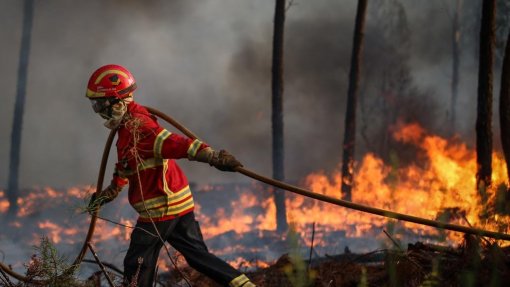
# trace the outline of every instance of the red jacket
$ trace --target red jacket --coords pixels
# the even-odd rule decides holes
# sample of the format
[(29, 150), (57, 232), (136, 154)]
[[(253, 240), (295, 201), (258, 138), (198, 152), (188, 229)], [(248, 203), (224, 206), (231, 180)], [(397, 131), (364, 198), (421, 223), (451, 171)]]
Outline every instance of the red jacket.
[(198, 140), (193, 140), (170, 132), (160, 126), (155, 117), (148, 112), (144, 107), (132, 101), (128, 106), (127, 115), (119, 127), (117, 145), (118, 158), (112, 183), (120, 187), (124, 186), (129, 182), (129, 190), (128, 197), (130, 203), (139, 214), (138, 221), (150, 221), (150, 216), (155, 221), (168, 220), (187, 213), (193, 211), (194, 204), (187, 178), (174, 160), (181, 158), (193, 158), (199, 150), (209, 146)]

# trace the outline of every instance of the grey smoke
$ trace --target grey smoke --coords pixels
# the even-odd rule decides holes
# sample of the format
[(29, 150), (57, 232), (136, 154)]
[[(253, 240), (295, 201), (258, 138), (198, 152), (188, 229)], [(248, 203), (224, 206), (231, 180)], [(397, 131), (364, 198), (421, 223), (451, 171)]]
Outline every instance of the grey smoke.
[[(24, 122), (20, 186), (66, 186), (95, 183), (99, 161), (108, 132), (102, 125), (102, 120), (94, 114), (84, 96), (87, 80), (92, 71), (102, 64), (115, 63), (124, 65), (132, 71), (140, 85), (135, 97), (140, 103), (158, 108), (181, 121), (214, 147), (227, 149), (237, 156), (247, 167), (271, 175), (270, 122), (270, 80), (273, 1), (134, 1), (78, 1), (52, 0), (36, 1), (34, 26), (28, 80), (26, 112)], [(286, 178), (297, 181), (310, 172), (322, 169), (329, 171), (335, 169), (340, 161), (345, 99), (356, 1), (323, 1), (294, 1), (287, 14), (285, 52), (285, 141)], [(444, 10), (454, 6), (440, 1), (401, 1), (405, 7), (410, 31), (409, 66), (413, 85), (429, 97), (421, 100), (439, 108), (423, 124), (438, 132), (446, 119), (450, 76), (450, 20)], [(0, 2), (0, 36), (2, 40), (0, 59), (1, 114), (0, 129), (0, 187), (6, 186), (10, 132), (14, 99), (20, 38), (22, 1), (9, 0)], [(463, 59), (459, 116), (464, 117), (458, 131), (470, 143), (475, 120), (476, 100), (476, 70), (473, 53), (465, 52)], [(248, 180), (236, 174), (223, 174), (205, 165), (184, 161), (182, 165), (192, 181), (200, 183)], [(378, 55), (377, 35), (371, 33), (381, 24), (374, 21), (375, 10), (368, 18), (365, 51), (370, 56), (384, 58), (384, 54)], [(376, 91), (379, 68), (364, 60), (363, 70), (373, 69), (372, 82), (362, 79), (361, 84), (368, 94)], [(368, 149), (360, 144), (359, 154)], [(466, 45), (466, 51), (474, 47)]]

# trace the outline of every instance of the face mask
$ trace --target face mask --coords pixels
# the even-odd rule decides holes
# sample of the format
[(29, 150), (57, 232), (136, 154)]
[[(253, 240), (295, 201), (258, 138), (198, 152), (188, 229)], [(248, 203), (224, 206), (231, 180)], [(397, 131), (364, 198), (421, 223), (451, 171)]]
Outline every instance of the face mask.
[(125, 102), (123, 101), (119, 101), (119, 102), (111, 106), (111, 114), (110, 118), (105, 118), (107, 119), (105, 123), (104, 122), (104, 126), (110, 129), (114, 129), (118, 127), (120, 124), (127, 110), (127, 106)]
[(104, 98), (91, 100), (92, 106), (94, 111), (99, 114), (102, 118), (106, 120), (104, 124), (107, 128), (112, 129), (118, 127), (121, 122), (123, 117), (127, 110), (127, 104), (132, 101), (131, 96), (122, 100), (117, 99), (113, 98)]

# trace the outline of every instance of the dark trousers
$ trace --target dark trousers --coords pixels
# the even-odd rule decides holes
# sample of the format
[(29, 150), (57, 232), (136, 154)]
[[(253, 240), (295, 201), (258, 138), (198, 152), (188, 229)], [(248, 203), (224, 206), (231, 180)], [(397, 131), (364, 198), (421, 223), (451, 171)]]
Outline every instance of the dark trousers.
[[(224, 261), (209, 252), (204, 242), (198, 223), (195, 219), (194, 213), (191, 212), (183, 216), (170, 220), (159, 222), (155, 222), (157, 228), (163, 240), (168, 242), (185, 257), (186, 260), (191, 267), (216, 281), (224, 286), (228, 286), (229, 282), (242, 274)], [(124, 269), (125, 277), (130, 283), (135, 275), (139, 266), (138, 259), (143, 257), (143, 263), (141, 264), (137, 282), (139, 287), (146, 287), (153, 286), (155, 271), (159, 253), (163, 245), (160, 239), (149, 234), (139, 229), (142, 228), (156, 235), (152, 222), (138, 222), (134, 230), (131, 235), (131, 240), (130, 245), (124, 260)]]

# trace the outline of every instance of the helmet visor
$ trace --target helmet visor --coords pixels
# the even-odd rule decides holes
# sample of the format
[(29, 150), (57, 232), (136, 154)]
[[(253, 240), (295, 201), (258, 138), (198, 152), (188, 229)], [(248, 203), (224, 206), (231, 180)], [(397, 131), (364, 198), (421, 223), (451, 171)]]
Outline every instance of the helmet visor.
[(111, 114), (112, 106), (118, 102), (120, 100), (113, 98), (101, 98), (97, 99), (92, 99), (90, 100), (92, 105), (92, 107), (95, 113), (105, 114), (106, 115), (111, 116)]

